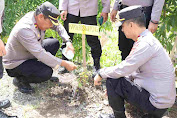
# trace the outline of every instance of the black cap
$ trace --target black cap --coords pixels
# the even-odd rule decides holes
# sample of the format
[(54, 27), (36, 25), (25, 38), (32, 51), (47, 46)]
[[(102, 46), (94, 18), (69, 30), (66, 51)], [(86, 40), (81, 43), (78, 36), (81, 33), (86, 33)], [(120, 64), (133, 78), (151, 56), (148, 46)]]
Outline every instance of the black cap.
[(144, 12), (141, 6), (136, 6), (138, 5), (134, 6), (127, 7), (119, 11), (119, 23), (118, 21), (117, 26), (121, 26), (122, 25), (124, 21), (128, 20), (142, 16), (145, 16)]
[(47, 1), (48, 2), (45, 2), (40, 6), (38, 8), (42, 13), (44, 15), (51, 20), (51, 22), (55, 25), (59, 25), (58, 19), (60, 14), (59, 10), (51, 3)]

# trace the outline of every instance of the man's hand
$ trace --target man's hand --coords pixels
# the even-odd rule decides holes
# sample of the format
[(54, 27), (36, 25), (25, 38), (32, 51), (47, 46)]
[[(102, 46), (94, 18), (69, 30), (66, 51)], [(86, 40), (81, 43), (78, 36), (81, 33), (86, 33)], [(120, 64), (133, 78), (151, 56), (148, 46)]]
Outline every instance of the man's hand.
[(110, 15), (111, 21), (113, 22), (117, 21), (116, 20), (117, 11), (113, 9)]
[(149, 23), (148, 30), (152, 32), (152, 33), (156, 32), (157, 28), (158, 28), (158, 24), (155, 24), (150, 21)]
[(2, 56), (6, 55), (6, 52), (4, 44), (2, 40), (0, 38), (0, 56)]
[(101, 85), (102, 83), (101, 82), (102, 78), (97, 74), (94, 78), (94, 85), (96, 86), (97, 85)]
[(66, 45), (66, 52), (70, 50), (74, 53), (72, 54), (76, 53), (74, 51), (74, 48), (71, 42), (67, 42)]
[(62, 11), (60, 15), (61, 15), (61, 18), (64, 22), (67, 18), (67, 11), (65, 10), (66, 11)]
[(61, 66), (65, 67), (68, 71), (70, 71), (75, 70), (77, 67), (74, 63), (69, 61), (63, 60), (62, 59)]
[(102, 12), (100, 16), (101, 17), (102, 15), (103, 19), (103, 23), (107, 21), (108, 17), (108, 13), (106, 13)]

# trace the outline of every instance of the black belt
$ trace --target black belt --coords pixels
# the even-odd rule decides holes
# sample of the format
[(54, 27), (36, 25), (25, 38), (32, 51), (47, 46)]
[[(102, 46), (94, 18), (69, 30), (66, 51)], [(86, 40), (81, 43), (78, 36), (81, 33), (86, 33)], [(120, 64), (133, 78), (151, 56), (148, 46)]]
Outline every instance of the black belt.
[[(152, 10), (152, 6), (148, 6), (146, 7), (142, 7), (143, 9), (143, 11), (147, 11)], [(128, 7), (127, 5), (123, 5), (123, 3), (120, 7), (120, 9), (122, 9)]]

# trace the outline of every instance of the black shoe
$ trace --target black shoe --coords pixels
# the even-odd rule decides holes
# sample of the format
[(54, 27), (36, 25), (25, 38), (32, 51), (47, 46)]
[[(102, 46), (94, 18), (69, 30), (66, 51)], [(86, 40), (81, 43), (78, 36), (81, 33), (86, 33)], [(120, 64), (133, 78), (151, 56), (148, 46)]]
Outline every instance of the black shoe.
[(10, 101), (7, 99), (5, 100), (0, 101), (0, 110), (2, 108), (6, 108), (10, 106)]
[(1, 111), (0, 112), (0, 118), (19, 118), (16, 116), (9, 116)]
[(52, 82), (59, 82), (59, 81), (58, 77), (51, 77), (50, 80)]
[(27, 83), (20, 81), (16, 78), (13, 79), (13, 84), (18, 87), (19, 91), (23, 93), (30, 94), (34, 93), (35, 92), (33, 88), (31, 87), (29, 83)]
[(114, 118), (116, 117), (112, 114), (100, 114), (98, 118)]
[(58, 74), (70, 73), (69, 72), (66, 68), (63, 67), (60, 67), (58, 71)]

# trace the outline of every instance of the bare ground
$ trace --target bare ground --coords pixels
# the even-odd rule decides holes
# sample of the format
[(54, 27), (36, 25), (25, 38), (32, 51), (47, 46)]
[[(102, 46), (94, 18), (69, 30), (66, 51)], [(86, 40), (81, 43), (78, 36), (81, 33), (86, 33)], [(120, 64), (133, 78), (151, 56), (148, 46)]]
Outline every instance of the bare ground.
[[(104, 94), (105, 85), (96, 89), (92, 84), (91, 78), (87, 77), (89, 79), (87, 81), (83, 81), (83, 75), (76, 76), (74, 73), (59, 75), (55, 71), (54, 76), (59, 76), (60, 82), (58, 83), (54, 83), (49, 81), (39, 84), (31, 84), (35, 89), (36, 93), (29, 95), (21, 93), (16, 88), (12, 83), (13, 78), (9, 77), (5, 72), (3, 77), (0, 81), (0, 100), (8, 98), (11, 102), (11, 107), (2, 110), (9, 115), (16, 115), (20, 118), (98, 118), (100, 113), (112, 113), (112, 111), (108, 104), (107, 98)], [(127, 118), (141, 118), (143, 113), (130, 105), (126, 103), (126, 114)], [(163, 118), (177, 118), (177, 103), (176, 103)], [(78, 84), (78, 77), (80, 81), (80, 84)]]

